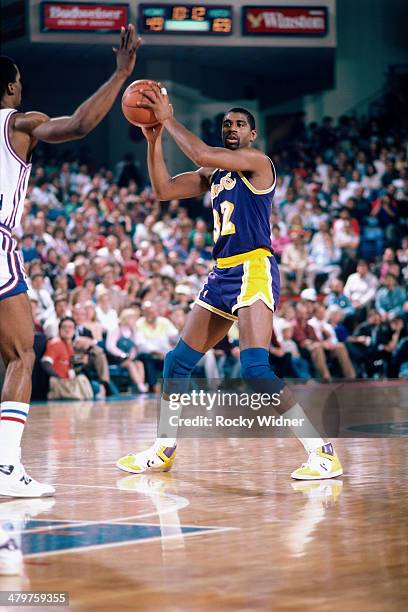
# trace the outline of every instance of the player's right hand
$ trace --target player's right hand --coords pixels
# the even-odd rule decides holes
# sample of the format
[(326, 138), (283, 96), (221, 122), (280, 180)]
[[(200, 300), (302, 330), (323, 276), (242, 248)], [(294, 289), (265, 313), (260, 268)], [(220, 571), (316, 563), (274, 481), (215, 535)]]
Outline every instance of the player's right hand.
[(122, 27), (120, 34), (120, 44), (119, 48), (113, 46), (113, 52), (115, 53), (117, 66), (116, 71), (121, 75), (127, 77), (132, 74), (136, 61), (137, 51), (140, 46), (142, 41), (141, 38), (136, 36), (135, 27), (130, 23), (127, 28)]
[(158, 125), (151, 127), (142, 127), (142, 131), (147, 141), (153, 143), (157, 140), (163, 130), (163, 124), (159, 123)]

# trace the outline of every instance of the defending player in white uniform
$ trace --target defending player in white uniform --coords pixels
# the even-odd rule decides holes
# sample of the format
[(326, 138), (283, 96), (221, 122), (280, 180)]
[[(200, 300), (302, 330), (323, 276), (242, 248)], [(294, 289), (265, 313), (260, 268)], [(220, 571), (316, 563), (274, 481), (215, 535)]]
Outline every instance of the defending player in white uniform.
[(31, 309), (27, 294), (24, 268), (13, 233), (21, 221), (31, 166), (31, 154), (38, 142), (60, 143), (83, 138), (101, 122), (111, 108), (124, 83), (133, 71), (140, 40), (136, 36), (134, 27), (130, 25), (121, 31), (119, 48), (114, 49), (117, 67), (111, 78), (104, 84), (70, 116), (53, 119), (42, 113), (36, 112), (21, 113), (17, 110), (21, 102), (22, 87), (20, 73), (12, 59), (0, 55), (0, 353), (6, 366), (6, 373), (1, 396), (0, 431), (0, 497), (41, 497), (54, 495), (55, 491), (52, 486), (38, 482), (27, 475), (21, 462), (21, 438), (28, 415), (31, 392), (31, 378), (34, 359), (33, 343), (34, 339)]

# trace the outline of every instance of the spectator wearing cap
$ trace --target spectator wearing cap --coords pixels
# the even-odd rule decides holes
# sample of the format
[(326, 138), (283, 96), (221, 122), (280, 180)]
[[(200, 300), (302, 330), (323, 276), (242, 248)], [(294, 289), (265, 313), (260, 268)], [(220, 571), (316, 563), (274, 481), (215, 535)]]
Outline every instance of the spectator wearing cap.
[(175, 299), (182, 307), (186, 308), (192, 300), (191, 289), (189, 285), (185, 284), (176, 285), (174, 292), (175, 294)]
[(383, 286), (378, 289), (375, 299), (375, 305), (377, 310), (383, 318), (391, 318), (402, 315), (404, 304), (407, 303), (407, 292), (402, 287), (398, 285), (396, 277), (392, 273), (387, 273), (384, 279)]
[(317, 291), (313, 288), (307, 288), (302, 290), (300, 294), (300, 300), (306, 309), (307, 314), (310, 319), (314, 314), (317, 302)]

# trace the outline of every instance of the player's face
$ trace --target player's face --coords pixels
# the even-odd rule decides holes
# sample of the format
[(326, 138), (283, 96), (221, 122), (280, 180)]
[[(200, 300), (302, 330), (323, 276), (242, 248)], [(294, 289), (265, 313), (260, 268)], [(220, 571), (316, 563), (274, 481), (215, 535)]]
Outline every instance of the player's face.
[(251, 129), (246, 115), (242, 113), (228, 113), (224, 118), (222, 128), (222, 137), (224, 146), (229, 149), (234, 150), (239, 148), (248, 147), (256, 139), (256, 131)]

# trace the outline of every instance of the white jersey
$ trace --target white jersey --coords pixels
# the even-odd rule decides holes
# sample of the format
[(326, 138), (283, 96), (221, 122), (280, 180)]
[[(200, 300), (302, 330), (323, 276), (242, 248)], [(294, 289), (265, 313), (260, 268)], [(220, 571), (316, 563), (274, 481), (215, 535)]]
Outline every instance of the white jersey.
[(10, 117), (17, 111), (13, 109), (0, 109), (0, 300), (27, 291), (26, 276), (20, 254), (17, 250), (17, 242), (11, 231), (20, 224), (23, 211), (25, 198), (31, 169), (31, 165), (20, 158), (12, 148), (9, 135), (9, 129)]
[(11, 116), (18, 111), (14, 109), (0, 109), (0, 168), (0, 224), (11, 230), (19, 226), (21, 221), (31, 168), (31, 164), (24, 162), (13, 149), (10, 141), (9, 126)]

